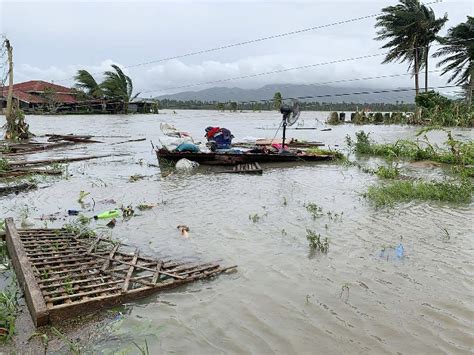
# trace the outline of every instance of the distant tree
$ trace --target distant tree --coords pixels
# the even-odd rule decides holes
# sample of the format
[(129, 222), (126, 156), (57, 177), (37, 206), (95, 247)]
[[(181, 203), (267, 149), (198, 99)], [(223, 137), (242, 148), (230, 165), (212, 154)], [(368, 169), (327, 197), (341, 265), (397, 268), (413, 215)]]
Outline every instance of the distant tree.
[(282, 104), (282, 94), (280, 92), (276, 92), (273, 97), (273, 107), (274, 109), (279, 111)]
[(123, 73), (123, 71), (117, 65), (113, 64), (112, 67), (115, 71), (106, 71), (104, 74), (105, 80), (100, 84), (101, 88), (108, 99), (116, 100), (120, 100), (122, 104), (122, 112), (127, 114), (129, 103), (135, 99), (140, 93), (133, 95), (133, 86), (131, 78)]
[(101, 86), (88, 71), (84, 70), (78, 70), (78, 71), (74, 78), (76, 82), (75, 87), (81, 90), (90, 97), (95, 98), (102, 98), (104, 95)]
[(45, 88), (41, 96), (46, 100), (48, 109), (49, 112), (53, 113), (57, 112), (58, 109), (60, 105), (60, 103), (57, 97), (57, 91), (50, 87), (46, 87), (48, 88)]
[(237, 102), (230, 102), (229, 106), (229, 110), (233, 112), (236, 112), (238, 107)]
[(474, 87), (474, 17), (468, 16), (467, 21), (449, 29), (446, 37), (439, 40), (443, 46), (434, 54), (434, 57), (446, 57), (437, 64), (443, 68), (442, 71), (442, 76), (450, 72), (451, 76), (448, 80), (448, 83), (454, 82), (457, 85), (463, 86), (466, 90), (466, 99), (471, 104)]

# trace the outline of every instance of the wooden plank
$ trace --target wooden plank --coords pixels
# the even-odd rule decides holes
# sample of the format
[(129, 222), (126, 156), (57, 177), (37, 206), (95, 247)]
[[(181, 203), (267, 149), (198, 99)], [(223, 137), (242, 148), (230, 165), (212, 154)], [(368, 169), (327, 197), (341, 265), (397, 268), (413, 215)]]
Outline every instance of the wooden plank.
[(152, 283), (155, 284), (157, 283), (159, 276), (161, 268), (162, 270), (163, 265), (163, 261), (159, 261), (161, 262), (158, 262), (155, 273), (154, 274), (152, 279)]
[(92, 252), (100, 241), (101, 241), (102, 238), (100, 237), (98, 237), (90, 246), (87, 252), (88, 253), (92, 253)]
[[(116, 244), (112, 250), (109, 254), (109, 257), (104, 263), (101, 270), (103, 271), (107, 270), (110, 264), (110, 261), (114, 259), (113, 258), (115, 254), (120, 246), (120, 244)], [(90, 254), (93, 255), (95, 254)]]
[(27, 304), (34, 323), (37, 326), (46, 325), (49, 321), (49, 313), (41, 291), (36, 281), (35, 276), (27, 255), (23, 247), (18, 233), (15, 226), (12, 218), (7, 218), (5, 221), (7, 246), (19, 283), (24, 292)]
[(139, 252), (138, 249), (136, 249), (129, 269), (126, 276), (122, 289), (123, 292), (125, 292), (128, 290), (130, 279), (132, 275), (135, 268), (135, 266), (137, 262)]

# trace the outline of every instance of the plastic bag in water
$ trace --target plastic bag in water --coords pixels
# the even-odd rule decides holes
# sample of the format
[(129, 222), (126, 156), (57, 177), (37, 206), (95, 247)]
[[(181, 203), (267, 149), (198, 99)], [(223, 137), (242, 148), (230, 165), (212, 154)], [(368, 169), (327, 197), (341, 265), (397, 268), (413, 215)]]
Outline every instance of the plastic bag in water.
[(189, 160), (185, 158), (183, 158), (178, 161), (175, 166), (177, 170), (185, 171), (189, 171), (199, 166), (199, 163), (192, 161)]

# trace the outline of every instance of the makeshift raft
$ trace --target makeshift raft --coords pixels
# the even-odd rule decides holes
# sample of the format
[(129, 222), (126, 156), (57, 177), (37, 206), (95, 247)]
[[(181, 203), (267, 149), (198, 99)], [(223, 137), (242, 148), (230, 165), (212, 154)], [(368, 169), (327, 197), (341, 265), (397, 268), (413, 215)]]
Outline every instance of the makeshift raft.
[(211, 277), (230, 269), (236, 268), (236, 266), (225, 268), (216, 263), (199, 264), (147, 258), (139, 254), (137, 248), (130, 254), (126, 245), (106, 239), (89, 237), (64, 229), (16, 229), (12, 218), (7, 218), (6, 223), (6, 236), (7, 246), (17, 278), (24, 292), (29, 311), (36, 326), (54, 323), (147, 296), (160, 290), (173, 288), (197, 280)]
[(282, 154), (278, 153), (252, 153), (244, 152), (240, 153), (222, 152), (211, 152), (207, 153), (201, 152), (185, 152), (169, 151), (163, 148), (156, 150), (158, 160), (163, 159), (176, 162), (183, 158), (197, 162), (202, 165), (233, 165), (260, 162), (258, 163), (276, 163), (306, 161), (324, 161), (334, 159), (333, 155), (305, 153), (306, 152), (294, 153), (287, 152)]
[(263, 170), (262, 168), (258, 162), (254, 163), (240, 164), (234, 166), (232, 170), (229, 170), (219, 171), (219, 173), (227, 173), (248, 174), (263, 174)]

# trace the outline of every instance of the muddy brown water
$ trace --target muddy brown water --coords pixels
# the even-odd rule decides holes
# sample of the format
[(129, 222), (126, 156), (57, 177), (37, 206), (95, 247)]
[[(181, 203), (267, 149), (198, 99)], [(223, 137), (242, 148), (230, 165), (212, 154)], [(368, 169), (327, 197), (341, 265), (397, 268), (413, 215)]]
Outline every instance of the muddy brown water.
[[(121, 350), (137, 352), (132, 340), (143, 346), (145, 338), (151, 353), (165, 352), (207, 354), (233, 353), (280, 354), (340, 353), (470, 353), (473, 349), (473, 224), (473, 205), (415, 202), (399, 204), (390, 209), (376, 210), (362, 195), (369, 185), (381, 183), (378, 179), (355, 168), (328, 163), (265, 165), (263, 176), (214, 174), (202, 166), (193, 174), (161, 173), (160, 168), (146, 164), (158, 164), (149, 140), (159, 144), (160, 122), (170, 122), (201, 140), (206, 126), (217, 125), (230, 129), (239, 141), (246, 137), (272, 138), (281, 118), (277, 113), (221, 113), (213, 111), (165, 111), (158, 115), (102, 116), (27, 116), (31, 128), (36, 134), (55, 133), (94, 134), (107, 142), (33, 154), (34, 159), (109, 153), (130, 155), (68, 164), (69, 178), (38, 177), (40, 188), (31, 192), (0, 197), (0, 216), (11, 216), (37, 226), (57, 227), (74, 219), (66, 214), (67, 209), (78, 209), (90, 216), (123, 204), (158, 203), (159, 207), (141, 212), (127, 221), (119, 221), (111, 233), (113, 237), (141, 249), (144, 254), (207, 261), (222, 260), (226, 265), (237, 264), (239, 272), (172, 290), (126, 305), (123, 312), (109, 320), (107, 327), (94, 328), (94, 337), (85, 344), (89, 352), (110, 353)], [(414, 138), (418, 128), (406, 126), (337, 126), (322, 133), (327, 113), (303, 112), (299, 127), (316, 127), (316, 130), (288, 130), (288, 137), (321, 141), (332, 147), (344, 147), (344, 136), (364, 128), (378, 141), (394, 141), (399, 138)], [(331, 240), (328, 254), (310, 253), (305, 229), (310, 229)], [(406, 166), (405, 173), (430, 178), (442, 178), (446, 172), (437, 166)], [(304, 206), (313, 202), (322, 208), (323, 216), (313, 219)], [(28, 317), (23, 316), (17, 330), (19, 335), (33, 331)], [(474, 139), (473, 130), (458, 129), (454, 131), (458, 139)], [(183, 238), (175, 227), (181, 223), (190, 227), (189, 238)], [(405, 248), (404, 258), (397, 258), (393, 250), (401, 242)], [(90, 192), (83, 207), (77, 201), (81, 190)], [(109, 143), (145, 137), (146, 141), (115, 145)], [(443, 134), (431, 133), (429, 139), (441, 145)], [(128, 182), (134, 173), (146, 176), (137, 182)], [(41, 221), (41, 215), (55, 215), (56, 221)], [(93, 222), (91, 227), (103, 227), (107, 221)], [(261, 218), (255, 223), (248, 216), (256, 214)], [(375, 165), (380, 161), (371, 159), (363, 163)], [(78, 327), (67, 336), (77, 337)], [(450, 233), (448, 240), (442, 227)]]

